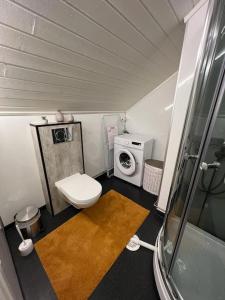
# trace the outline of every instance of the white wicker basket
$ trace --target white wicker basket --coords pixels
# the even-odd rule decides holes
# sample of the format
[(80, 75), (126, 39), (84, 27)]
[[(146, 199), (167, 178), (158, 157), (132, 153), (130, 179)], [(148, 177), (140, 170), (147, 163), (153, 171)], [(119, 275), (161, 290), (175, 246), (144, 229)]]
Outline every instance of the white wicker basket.
[(162, 169), (163, 162), (160, 161), (148, 160), (145, 163), (144, 173), (143, 182), (143, 189), (150, 193), (154, 194), (155, 195), (159, 195), (159, 192), (161, 180), (162, 176), (163, 168)]

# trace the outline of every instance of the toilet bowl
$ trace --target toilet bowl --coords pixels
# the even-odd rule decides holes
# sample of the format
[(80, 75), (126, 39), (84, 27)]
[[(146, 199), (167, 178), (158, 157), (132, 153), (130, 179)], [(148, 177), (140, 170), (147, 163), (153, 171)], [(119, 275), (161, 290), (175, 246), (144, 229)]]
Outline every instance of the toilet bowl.
[(97, 202), (100, 196), (102, 191), (102, 187), (100, 183), (94, 179), (89, 176), (85, 174), (83, 174), (77, 173), (73, 175), (65, 178), (59, 181), (55, 182), (55, 186), (57, 187), (59, 191), (63, 193), (69, 203), (75, 207), (79, 209), (84, 208), (91, 206)]

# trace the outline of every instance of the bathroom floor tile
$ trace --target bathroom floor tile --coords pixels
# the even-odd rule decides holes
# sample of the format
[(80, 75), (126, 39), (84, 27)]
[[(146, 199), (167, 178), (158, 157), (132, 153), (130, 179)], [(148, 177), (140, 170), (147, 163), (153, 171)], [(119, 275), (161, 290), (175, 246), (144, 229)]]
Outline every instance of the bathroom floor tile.
[[(123, 251), (112, 267), (94, 291), (90, 298), (92, 300), (103, 300), (126, 299), (133, 300), (144, 299), (158, 300), (159, 298), (154, 280), (153, 267), (153, 253), (145, 248), (141, 248), (136, 252), (131, 252), (126, 249)], [(17, 248), (20, 241), (19, 237), (14, 227), (10, 227), (6, 229), (6, 234), (17, 272), (22, 288), (25, 300), (50, 300), (57, 299), (53, 289), (35, 251), (27, 257), (21, 257), (18, 252)], [(146, 192), (141, 188), (136, 187), (126, 182), (114, 177), (109, 179), (104, 175), (96, 179), (101, 183), (105, 194), (108, 190), (113, 189), (136, 202), (151, 211), (150, 215), (139, 229), (137, 233), (141, 239), (150, 243), (154, 243), (163, 221), (162, 215), (155, 209), (154, 204), (156, 197)], [(41, 210), (42, 220), (44, 227), (44, 231), (37, 237), (40, 239), (80, 211), (70, 207), (54, 217), (49, 214), (45, 208)]]

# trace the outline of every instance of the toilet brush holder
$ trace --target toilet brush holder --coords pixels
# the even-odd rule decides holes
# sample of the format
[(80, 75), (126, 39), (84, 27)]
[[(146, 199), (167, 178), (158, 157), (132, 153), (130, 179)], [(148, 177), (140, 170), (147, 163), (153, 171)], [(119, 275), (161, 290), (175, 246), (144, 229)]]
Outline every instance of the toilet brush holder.
[(24, 238), (18, 225), (16, 225), (16, 228), (22, 240), (22, 241), (19, 246), (18, 249), (21, 255), (22, 256), (26, 256), (30, 254), (32, 252), (33, 248), (33, 243), (31, 239), (24, 239)]
[(22, 241), (18, 248), (19, 252), (20, 252), (21, 256), (26, 256), (30, 254), (32, 252), (33, 248), (33, 243), (31, 239), (27, 239), (23, 241)]

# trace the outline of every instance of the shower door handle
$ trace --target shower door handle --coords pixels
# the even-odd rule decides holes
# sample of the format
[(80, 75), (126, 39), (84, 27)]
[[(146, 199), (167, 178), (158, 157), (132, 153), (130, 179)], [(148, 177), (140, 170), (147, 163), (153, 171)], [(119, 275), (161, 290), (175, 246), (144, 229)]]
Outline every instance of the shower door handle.
[(220, 167), (220, 163), (216, 161), (212, 162), (214, 163), (209, 163), (209, 164), (205, 162), (201, 162), (200, 165), (200, 170), (205, 171), (207, 171), (209, 169), (218, 169)]

